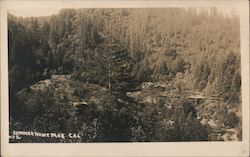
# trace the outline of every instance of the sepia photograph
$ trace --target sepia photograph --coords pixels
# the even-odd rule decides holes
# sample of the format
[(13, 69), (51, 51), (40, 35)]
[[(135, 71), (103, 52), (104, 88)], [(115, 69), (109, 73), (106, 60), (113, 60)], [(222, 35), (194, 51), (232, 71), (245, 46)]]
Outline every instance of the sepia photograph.
[[(8, 13), (8, 68), (9, 76), (10, 142), (163, 142), (186, 141), (242, 141), (241, 99), (240, 32), (239, 17), (236, 12), (223, 12), (214, 7), (209, 8), (186, 8), (114, 9), (110, 8), (88, 9), (62, 9), (53, 15), (24, 17)], [(26, 13), (30, 10), (22, 10)]]
[[(243, 42), (242, 33), (242, 12), (239, 7), (218, 5), (185, 5), (166, 7), (162, 6), (138, 7), (128, 7), (124, 5), (117, 7), (104, 6), (100, 7), (82, 6), (75, 7), (66, 4), (66, 7), (38, 8), (13, 6), (6, 10), (6, 80), (1, 77), (1, 85), (6, 84), (6, 91), (1, 86), (1, 98), (4, 91), (6, 95), (5, 105), (9, 109), (0, 112), (8, 111), (6, 122), (8, 138), (6, 142), (12, 146), (26, 144), (77, 144), (142, 144), (182, 144), (193, 143), (244, 144), (248, 141), (249, 126), (243, 123), (249, 122), (244, 113), (249, 113), (249, 89), (243, 86), (249, 86), (249, 72), (245, 73), (249, 65), (249, 59)], [(246, 148), (235, 147), (240, 154), (246, 154)]]

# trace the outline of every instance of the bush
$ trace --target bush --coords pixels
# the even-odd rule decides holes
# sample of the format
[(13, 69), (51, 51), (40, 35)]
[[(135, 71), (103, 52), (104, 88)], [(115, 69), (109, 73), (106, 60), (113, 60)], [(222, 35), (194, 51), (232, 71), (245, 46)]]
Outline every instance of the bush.
[(236, 112), (230, 112), (227, 117), (227, 120), (225, 124), (226, 125), (232, 128), (236, 127), (237, 126), (239, 122), (239, 117), (234, 113)]

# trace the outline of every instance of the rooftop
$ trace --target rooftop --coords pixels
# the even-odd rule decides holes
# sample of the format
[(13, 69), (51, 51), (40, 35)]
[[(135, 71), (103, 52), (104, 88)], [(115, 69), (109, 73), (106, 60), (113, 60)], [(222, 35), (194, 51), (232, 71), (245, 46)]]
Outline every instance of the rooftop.
[(187, 98), (190, 99), (205, 99), (205, 97), (201, 95), (191, 95)]

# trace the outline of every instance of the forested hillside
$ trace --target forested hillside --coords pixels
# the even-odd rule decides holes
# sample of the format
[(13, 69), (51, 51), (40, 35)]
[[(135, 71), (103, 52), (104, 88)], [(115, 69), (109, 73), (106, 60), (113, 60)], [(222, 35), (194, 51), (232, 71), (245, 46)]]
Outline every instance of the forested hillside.
[[(222, 105), (218, 108), (226, 107), (228, 111), (225, 115), (225, 119), (231, 116), (233, 120), (237, 119), (237, 124), (230, 127), (241, 129), (241, 125), (235, 113), (240, 112), (241, 106), (240, 29), (239, 17), (235, 15), (222, 15), (215, 7), (209, 10), (192, 8), (185, 9), (180, 8), (156, 9), (63, 9), (56, 15), (45, 17), (38, 17), (22, 18), (8, 14), (8, 39), (10, 114), (11, 118), (18, 121), (27, 128), (37, 127), (33, 120), (27, 120), (24, 115), (27, 111), (24, 98), (21, 100), (17, 95), (22, 90), (41, 80), (50, 79), (51, 75), (74, 75), (75, 96), (87, 95), (88, 91), (82, 89), (88, 84), (96, 85), (109, 90), (109, 98), (103, 100), (104, 110), (90, 109), (93, 113), (85, 123), (89, 132), (98, 134), (81, 140), (86, 141), (170, 141), (209, 140), (208, 129), (197, 120), (196, 109), (185, 99), (185, 95), (199, 92), (206, 97), (215, 96), (220, 99)], [(138, 102), (128, 96), (126, 92), (134, 92), (143, 82), (162, 83), (169, 84), (170, 88), (176, 89), (176, 94), (182, 96), (176, 104), (182, 104), (183, 108), (179, 108), (168, 110), (164, 108), (160, 102), (153, 107)], [(175, 127), (165, 127), (164, 119), (170, 119), (176, 123)], [(36, 111), (31, 107), (30, 111), (44, 118), (43, 106)], [(79, 131), (83, 128), (78, 126), (77, 120), (69, 124), (76, 124), (75, 130)], [(48, 91), (40, 96), (48, 98)], [(93, 104), (94, 108), (100, 106), (102, 104)], [(100, 125), (95, 127), (92, 123), (96, 122)], [(63, 112), (69, 112), (69, 116), (73, 116), (70, 111), (59, 111)], [(220, 120), (225, 125), (231, 123)], [(56, 102), (49, 99), (50, 105)], [(212, 108), (208, 109), (199, 112), (208, 112)], [(61, 130), (57, 127), (54, 131)], [(44, 125), (44, 121), (39, 121)]]

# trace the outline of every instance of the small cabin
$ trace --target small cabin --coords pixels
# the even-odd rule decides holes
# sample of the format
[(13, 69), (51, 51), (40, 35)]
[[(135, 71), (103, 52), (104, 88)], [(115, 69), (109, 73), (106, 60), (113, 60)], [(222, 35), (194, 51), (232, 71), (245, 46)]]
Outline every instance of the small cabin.
[(197, 104), (200, 104), (204, 102), (205, 101), (205, 97), (201, 95), (191, 95), (188, 97), (187, 98)]
[(210, 102), (219, 103), (220, 102), (220, 98), (217, 96), (213, 95), (209, 97)]
[(162, 84), (156, 84), (155, 83), (154, 88), (159, 90), (163, 92), (164, 91), (166, 87)]
[(71, 104), (75, 107), (86, 106), (89, 104), (85, 101), (81, 101), (83, 102), (74, 102)]
[(155, 83), (149, 82), (143, 82), (141, 85), (141, 87), (142, 89), (147, 88), (153, 88), (154, 84)]
[(79, 102), (73, 102), (72, 105), (76, 111), (78, 115), (79, 114), (82, 114), (88, 106), (89, 105), (86, 101), (83, 101)]
[(54, 80), (52, 79), (63, 80), (70, 79), (71, 77), (71, 75), (51, 75), (51, 79)]

